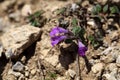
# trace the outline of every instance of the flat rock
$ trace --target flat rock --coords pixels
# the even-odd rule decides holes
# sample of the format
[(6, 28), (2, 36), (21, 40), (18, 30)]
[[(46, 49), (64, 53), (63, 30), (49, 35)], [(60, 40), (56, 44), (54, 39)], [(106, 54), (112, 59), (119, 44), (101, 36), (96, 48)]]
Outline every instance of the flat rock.
[(7, 53), (5, 54), (7, 58), (11, 58), (19, 55), (20, 54), (33, 43), (40, 38), (41, 33), (41, 29), (30, 25), (23, 25), (23, 26), (11, 29), (8, 31), (2, 36), (1, 37), (1, 41), (5, 50), (7, 51), (5, 52), (10, 52), (12, 54), (14, 55), (9, 56), (9, 53)]

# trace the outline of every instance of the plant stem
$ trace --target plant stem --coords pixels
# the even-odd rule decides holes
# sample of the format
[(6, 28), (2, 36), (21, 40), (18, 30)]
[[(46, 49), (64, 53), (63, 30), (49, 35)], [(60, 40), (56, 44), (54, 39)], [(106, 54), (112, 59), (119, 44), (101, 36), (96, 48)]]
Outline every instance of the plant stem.
[(79, 59), (79, 55), (77, 54), (76, 58), (77, 68), (76, 66), (77, 76), (78, 80), (81, 80), (80, 75), (80, 64)]

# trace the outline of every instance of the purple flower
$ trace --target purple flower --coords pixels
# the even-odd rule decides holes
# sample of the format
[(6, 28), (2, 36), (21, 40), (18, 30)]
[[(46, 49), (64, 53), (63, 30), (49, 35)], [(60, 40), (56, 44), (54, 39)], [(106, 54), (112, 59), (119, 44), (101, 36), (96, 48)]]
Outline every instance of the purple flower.
[(85, 52), (87, 51), (87, 47), (85, 47), (85, 46), (82, 42), (78, 41), (78, 52), (80, 56), (85, 56)]
[(51, 41), (52, 46), (54, 46), (63, 40), (67, 38), (68, 37), (64, 34), (68, 33), (68, 30), (66, 30), (63, 28), (60, 27), (56, 27), (52, 29), (50, 33)]

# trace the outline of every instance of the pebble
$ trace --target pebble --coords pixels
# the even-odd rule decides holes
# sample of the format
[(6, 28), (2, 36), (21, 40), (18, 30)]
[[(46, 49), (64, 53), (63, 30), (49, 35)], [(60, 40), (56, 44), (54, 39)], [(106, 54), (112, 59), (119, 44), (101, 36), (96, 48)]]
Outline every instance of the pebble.
[(33, 69), (29, 72), (33, 75), (35, 75), (35, 74), (37, 70), (35, 69)]
[(16, 72), (11, 69), (8, 71), (8, 74), (11, 75), (11, 74), (17, 77), (20, 77), (22, 74), (20, 72)]
[(92, 19), (91, 19), (87, 21), (88, 26), (89, 24), (94, 30), (96, 26), (96, 25), (95, 21)]
[(73, 70), (69, 69), (68, 72), (70, 76), (70, 77), (74, 78), (76, 74), (77, 73)]
[(74, 2), (71, 6), (71, 9), (74, 13), (75, 10), (79, 8), (80, 7), (76, 4)]
[(101, 71), (102, 71), (103, 67), (104, 69), (104, 64), (102, 63), (98, 63), (92, 66), (92, 71), (93, 73), (97, 73)]
[(28, 77), (29, 75), (29, 71), (25, 71), (25, 76)]
[(81, 6), (84, 7), (88, 6), (89, 5), (89, 1), (87, 0), (84, 1), (83, 0)]
[(11, 48), (7, 49), (7, 51), (5, 53), (6, 58), (10, 58), (14, 56), (13, 52)]
[(25, 80), (25, 78), (23, 74), (17, 79), (20, 80)]
[(27, 67), (29, 66), (25, 66), (25, 69), (27, 72), (29, 68)]
[(112, 76), (109, 74), (103, 74), (103, 76), (102, 76), (104, 80), (118, 80), (114, 77), (116, 76)]
[(105, 5), (108, 0), (97, 0), (97, 2), (103, 5)]
[(57, 79), (55, 80), (66, 80), (66, 78), (64, 77), (57, 77)]
[(23, 56), (21, 59), (22, 63), (25, 63), (26, 59), (26, 56)]
[(23, 71), (24, 70), (24, 66), (21, 62), (17, 61), (12, 67), (12, 70), (17, 71)]

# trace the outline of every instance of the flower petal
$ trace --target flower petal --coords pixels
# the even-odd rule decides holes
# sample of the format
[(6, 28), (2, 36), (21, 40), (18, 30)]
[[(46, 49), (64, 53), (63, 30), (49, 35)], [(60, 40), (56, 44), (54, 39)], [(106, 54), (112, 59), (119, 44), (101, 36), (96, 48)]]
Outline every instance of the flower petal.
[(68, 30), (63, 29), (65, 28), (58, 27), (56, 27), (52, 29), (50, 33), (51, 38), (52, 37), (56, 36), (56, 34), (64, 33), (68, 33)]
[(51, 42), (52, 46), (56, 45), (57, 44), (66, 38), (68, 37), (64, 36), (57, 36), (52, 38), (51, 37)]
[(78, 45), (78, 52), (80, 56), (85, 56), (85, 52), (87, 51), (87, 47), (85, 47), (85, 45), (81, 42), (79, 40)]

